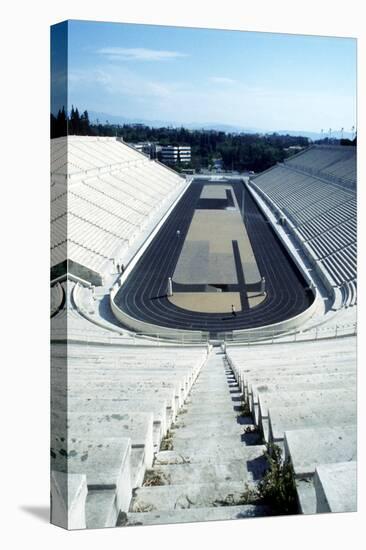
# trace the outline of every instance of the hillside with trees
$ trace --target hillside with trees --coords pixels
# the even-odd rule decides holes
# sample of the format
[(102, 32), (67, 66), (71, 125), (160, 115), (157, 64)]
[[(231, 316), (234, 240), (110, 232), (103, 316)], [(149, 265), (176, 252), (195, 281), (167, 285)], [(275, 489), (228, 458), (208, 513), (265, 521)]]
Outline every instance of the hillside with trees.
[(184, 168), (194, 168), (197, 172), (210, 167), (215, 159), (221, 159), (224, 170), (247, 171), (260, 172), (277, 163), (282, 161), (290, 155), (288, 148), (296, 146), (306, 147), (310, 144), (308, 138), (300, 136), (280, 135), (276, 133), (269, 134), (230, 133), (214, 130), (189, 130), (183, 127), (177, 128), (168, 127), (156, 128), (140, 124), (127, 124), (121, 125), (108, 123), (90, 122), (88, 113), (85, 109), (81, 114), (77, 108), (72, 107), (70, 115), (66, 116), (64, 108), (58, 112), (57, 116), (51, 115), (51, 138), (70, 135), (116, 136), (131, 144), (146, 141), (155, 142), (161, 145), (191, 145), (192, 160), (190, 165), (185, 165)]

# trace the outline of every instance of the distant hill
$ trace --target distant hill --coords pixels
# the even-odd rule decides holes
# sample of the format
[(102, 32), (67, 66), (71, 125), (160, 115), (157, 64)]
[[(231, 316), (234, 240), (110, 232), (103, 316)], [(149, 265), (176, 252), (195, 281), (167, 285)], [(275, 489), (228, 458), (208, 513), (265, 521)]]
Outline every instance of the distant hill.
[[(107, 120), (110, 124), (143, 124), (154, 128), (163, 127), (168, 127), (179, 128), (183, 126), (184, 128), (194, 130), (198, 129), (222, 131), (228, 133), (245, 133), (256, 134), (277, 133), (281, 135), (299, 136), (303, 136), (313, 140), (317, 140), (322, 138), (321, 133), (302, 130), (295, 130), (262, 129), (225, 124), (217, 122), (207, 123), (183, 123), (176, 121), (142, 119), (130, 118), (120, 115), (114, 115), (101, 112), (89, 111), (89, 118), (91, 123), (96, 123), (97, 119), (101, 124), (105, 124)], [(334, 138), (340, 138), (342, 133), (334, 131), (331, 136)], [(353, 135), (349, 132), (344, 132), (342, 137), (351, 139)], [(323, 137), (328, 137), (326, 132)]]

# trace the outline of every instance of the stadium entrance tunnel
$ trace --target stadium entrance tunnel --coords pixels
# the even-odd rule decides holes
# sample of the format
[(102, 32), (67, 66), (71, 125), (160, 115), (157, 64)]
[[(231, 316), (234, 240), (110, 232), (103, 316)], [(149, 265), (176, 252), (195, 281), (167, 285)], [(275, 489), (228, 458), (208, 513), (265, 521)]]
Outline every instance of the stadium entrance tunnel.
[(218, 333), (257, 328), (280, 323), (299, 315), (310, 307), (314, 300), (314, 296), (303, 276), (267, 221), (241, 180), (231, 180), (224, 183), (195, 178), (117, 292), (114, 297), (115, 306), (129, 318), (153, 327), (158, 334), (160, 327), (181, 330), (209, 332), (212, 336)]

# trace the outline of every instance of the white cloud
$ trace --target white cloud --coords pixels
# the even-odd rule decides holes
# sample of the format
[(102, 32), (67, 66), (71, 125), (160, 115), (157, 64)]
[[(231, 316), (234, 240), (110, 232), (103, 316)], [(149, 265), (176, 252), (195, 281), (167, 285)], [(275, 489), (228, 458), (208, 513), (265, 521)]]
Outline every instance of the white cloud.
[(236, 83), (236, 80), (230, 78), (217, 76), (213, 76), (215, 77), (210, 77), (210, 81), (214, 83), (221, 84), (226, 84), (231, 85)]
[(85, 84), (90, 83), (98, 84), (104, 86), (109, 86), (113, 84), (112, 76), (103, 69), (97, 69), (92, 71), (82, 70), (71, 70), (68, 75), (69, 86), (81, 85)]
[(178, 58), (187, 57), (187, 54), (175, 51), (161, 50), (157, 50), (142, 48), (130, 48), (111, 47), (107, 48), (98, 49), (97, 53), (104, 56), (113, 61), (127, 61), (131, 60), (136, 61), (161, 61)]
[(174, 83), (165, 83), (161, 81), (145, 78), (128, 69), (111, 65), (102, 69), (69, 71), (69, 89), (71, 93), (78, 92), (88, 91), (92, 88), (99, 91), (100, 94), (106, 94), (118, 96), (127, 96), (138, 99), (165, 99), (169, 97), (175, 89)]

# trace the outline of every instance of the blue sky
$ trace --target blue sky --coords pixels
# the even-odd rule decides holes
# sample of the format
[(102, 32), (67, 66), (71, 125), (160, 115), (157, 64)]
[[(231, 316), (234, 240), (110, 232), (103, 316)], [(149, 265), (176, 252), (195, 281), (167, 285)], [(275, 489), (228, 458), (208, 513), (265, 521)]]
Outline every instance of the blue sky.
[(313, 131), (344, 128), (348, 131), (356, 122), (356, 39), (337, 38), (184, 28), (110, 23), (71, 21), (68, 28), (69, 103), (85, 109), (136, 119), (175, 121), (181, 123), (217, 123), (237, 125), (265, 130), (300, 130)]

